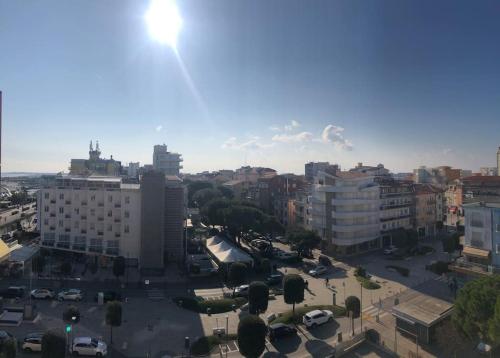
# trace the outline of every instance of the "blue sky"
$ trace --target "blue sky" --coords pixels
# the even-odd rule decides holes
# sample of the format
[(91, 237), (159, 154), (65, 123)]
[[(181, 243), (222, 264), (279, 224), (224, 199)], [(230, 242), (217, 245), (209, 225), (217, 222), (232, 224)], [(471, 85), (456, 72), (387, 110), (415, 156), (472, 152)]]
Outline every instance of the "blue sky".
[(151, 163), (153, 144), (166, 143), (171, 150), (183, 153), (185, 172), (236, 168), (244, 164), (270, 166), (282, 172), (303, 172), (303, 164), (310, 160), (330, 161), (348, 168), (359, 162), (370, 164), (383, 163), (393, 171), (408, 171), (420, 165), (451, 165), (476, 170), (481, 166), (493, 166), (500, 141), (500, 3), (496, 1), (374, 1), (218, 0), (176, 1), (184, 23), (177, 42), (179, 56), (197, 91), (189, 87), (174, 50), (151, 39), (144, 18), (149, 2), (116, 0), (42, 1), (0, 1), (0, 88), (4, 93), (2, 171), (66, 171), (71, 158), (86, 158), (90, 139), (99, 139), (104, 156), (128, 162)]

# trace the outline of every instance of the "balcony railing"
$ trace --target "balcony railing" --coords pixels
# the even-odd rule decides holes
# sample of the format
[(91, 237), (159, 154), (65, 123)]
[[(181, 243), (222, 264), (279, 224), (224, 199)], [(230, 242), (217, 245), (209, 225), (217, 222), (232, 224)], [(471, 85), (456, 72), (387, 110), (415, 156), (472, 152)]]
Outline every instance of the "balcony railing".
[(118, 255), (119, 253), (119, 249), (117, 248), (107, 248), (106, 250), (106, 254), (111, 255)]
[(62, 248), (69, 249), (70, 245), (70, 243), (68, 242), (58, 242), (57, 245), (58, 248)]
[(70, 200), (66, 200), (65, 203), (67, 205), (71, 205), (71, 201)]
[(50, 240), (50, 241), (45, 240), (41, 242), (43, 243), (42, 244), (43, 246), (54, 247), (55, 243), (55, 241), (54, 240)]
[(119, 203), (117, 203), (113, 206), (116, 208), (121, 208), (121, 204)]
[(74, 244), (72, 247), (73, 250), (84, 251), (86, 251), (86, 245), (84, 245)]
[(99, 236), (103, 236), (103, 231), (98, 231), (97, 234)]
[(98, 207), (103, 207), (104, 205), (104, 203), (100, 202), (98, 203)]
[(65, 214), (65, 218), (67, 219), (71, 218), (71, 215), (69, 214)]
[(82, 207), (83, 206), (86, 206), (88, 204), (86, 203), (88, 202), (85, 201), (81, 202)]
[(120, 223), (121, 221), (121, 219), (119, 218), (115, 218), (114, 221), (116, 223)]
[(121, 234), (119, 233), (115, 233), (114, 237), (115, 236), (117, 238), (121, 237)]
[(88, 251), (91, 252), (98, 253), (102, 253), (103, 249), (103, 247), (101, 246), (90, 246)]
[(50, 213), (50, 217), (54, 217), (57, 215), (54, 213)]
[(98, 221), (102, 221), (105, 219), (102, 217), (98, 217), (97, 219)]
[(453, 263), (449, 265), (449, 268), (454, 271), (471, 273), (472, 274), (486, 275), (499, 274), (500, 272), (500, 267), (496, 267), (491, 265), (485, 265), (468, 261), (463, 257), (459, 257)]

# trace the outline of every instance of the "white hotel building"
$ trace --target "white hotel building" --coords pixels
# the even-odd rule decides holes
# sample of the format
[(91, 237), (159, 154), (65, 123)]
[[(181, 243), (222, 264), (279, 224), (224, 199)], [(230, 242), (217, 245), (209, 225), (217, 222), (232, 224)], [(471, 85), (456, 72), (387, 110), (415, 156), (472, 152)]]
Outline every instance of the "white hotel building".
[(380, 189), (373, 176), (363, 173), (338, 171), (335, 175), (319, 172), (314, 181), (312, 192), (312, 228), (317, 231), (323, 240), (324, 249), (333, 254), (348, 255), (363, 252), (380, 247)]
[(56, 178), (55, 184), (40, 189), (38, 193), (38, 220), (41, 237), (41, 246), (75, 252), (108, 256), (123, 256), (130, 259), (139, 259), (141, 240), (141, 192), (139, 184), (122, 184), (120, 178), (110, 177), (75, 177), (63, 176)]

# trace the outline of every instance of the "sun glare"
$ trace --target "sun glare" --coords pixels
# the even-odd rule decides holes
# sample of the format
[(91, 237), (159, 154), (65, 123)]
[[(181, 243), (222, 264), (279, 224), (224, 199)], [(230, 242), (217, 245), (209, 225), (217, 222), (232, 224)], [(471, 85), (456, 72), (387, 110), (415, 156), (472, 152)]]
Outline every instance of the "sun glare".
[(166, 44), (175, 50), (176, 48), (178, 35), (182, 26), (182, 20), (177, 7), (173, 0), (152, 0), (145, 16), (150, 35), (152, 38), (161, 43)]

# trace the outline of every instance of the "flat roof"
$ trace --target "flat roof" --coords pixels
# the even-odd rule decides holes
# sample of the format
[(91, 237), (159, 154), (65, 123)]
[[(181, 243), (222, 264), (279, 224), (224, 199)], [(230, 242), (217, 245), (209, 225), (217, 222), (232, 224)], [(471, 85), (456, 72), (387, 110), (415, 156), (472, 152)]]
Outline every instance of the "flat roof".
[(412, 298), (393, 307), (393, 314), (397, 317), (407, 320), (416, 321), (430, 328), (430, 326), (451, 314), (453, 308), (452, 304), (443, 300), (424, 294), (420, 294)]

